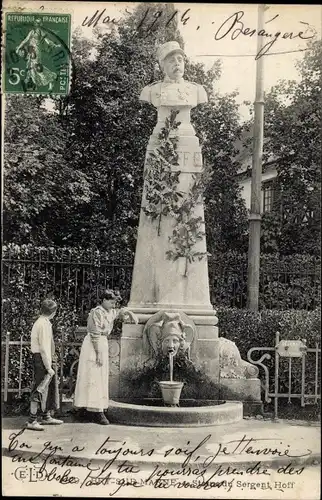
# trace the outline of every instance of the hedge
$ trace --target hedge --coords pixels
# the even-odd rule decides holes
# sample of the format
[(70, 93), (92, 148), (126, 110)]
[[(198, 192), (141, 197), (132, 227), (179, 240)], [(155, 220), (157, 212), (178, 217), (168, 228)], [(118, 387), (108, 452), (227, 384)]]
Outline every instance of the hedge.
[(273, 347), (275, 344), (275, 338), (276, 332), (280, 332), (280, 339), (306, 339), (308, 347), (315, 347), (315, 343), (320, 341), (321, 308), (312, 311), (294, 310), (265, 310), (257, 313), (249, 310), (233, 308), (220, 307), (216, 308), (218, 319), (219, 335), (233, 341), (237, 344), (242, 356), (245, 360), (247, 353), (250, 348), (264, 346)]
[[(280, 340), (306, 340), (307, 348), (315, 348), (317, 343), (321, 347), (320, 341), (321, 321), (321, 308), (312, 311), (292, 310), (281, 311), (267, 310), (257, 313), (247, 310), (228, 308), (217, 308), (219, 335), (235, 342), (243, 359), (247, 361), (247, 352), (254, 347), (274, 347), (276, 332), (280, 332)], [(307, 353), (305, 379), (305, 390), (310, 394), (314, 394), (315, 384), (315, 353)], [(291, 388), (293, 393), (299, 393), (301, 389), (301, 377), (302, 373), (301, 358), (292, 358), (292, 379)], [(279, 392), (287, 393), (289, 389), (288, 371), (289, 367), (289, 358), (280, 358), (279, 383)], [(271, 359), (265, 360), (264, 364), (269, 368), (270, 382), (270, 391), (274, 390), (274, 352), (262, 351), (252, 355), (252, 360), (258, 360), (265, 352), (271, 355)], [(319, 354), (318, 383), (320, 389), (321, 367)], [(260, 376), (263, 381), (264, 370), (260, 368)]]

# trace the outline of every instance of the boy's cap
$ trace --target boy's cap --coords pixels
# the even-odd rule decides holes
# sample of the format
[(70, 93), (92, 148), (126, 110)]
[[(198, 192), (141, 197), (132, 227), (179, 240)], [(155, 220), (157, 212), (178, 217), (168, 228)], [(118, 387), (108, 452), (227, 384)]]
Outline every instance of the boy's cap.
[(54, 300), (50, 299), (44, 299), (41, 305), (41, 310), (42, 314), (49, 315), (56, 311), (58, 305), (57, 304)]

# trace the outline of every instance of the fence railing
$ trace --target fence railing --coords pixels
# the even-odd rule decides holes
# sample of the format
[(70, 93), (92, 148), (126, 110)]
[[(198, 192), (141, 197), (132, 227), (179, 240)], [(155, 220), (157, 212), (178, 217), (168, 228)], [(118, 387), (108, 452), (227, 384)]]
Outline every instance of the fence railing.
[[(15, 394), (20, 398), (25, 393), (30, 392), (33, 374), (32, 371), (32, 354), (30, 348), (30, 341), (21, 336), (19, 340), (10, 340), (10, 334), (6, 334), (6, 340), (1, 342), (2, 346), (2, 392), (4, 396), (4, 402), (8, 402), (8, 394)], [(62, 340), (56, 347), (56, 353), (54, 365), (55, 370), (59, 378), (59, 389), (60, 401), (62, 404), (63, 399), (70, 399), (74, 392), (80, 351), (84, 334), (83, 328), (79, 328), (75, 335), (75, 340), (66, 342)], [(112, 335), (109, 340), (109, 357), (110, 381), (113, 381), (113, 375), (118, 374), (119, 370), (119, 339)]]
[[(59, 300), (63, 298), (70, 306), (75, 308), (81, 319), (97, 301), (98, 290), (103, 287), (118, 288), (126, 303), (129, 299), (132, 275), (132, 263), (123, 264), (110, 262), (102, 256), (92, 253), (76, 257), (69, 251), (45, 250), (18, 256), (14, 253), (7, 252), (2, 261), (3, 294), (6, 299), (17, 295), (17, 291), (32, 295), (35, 301), (49, 295)], [(273, 266), (262, 263), (260, 270), (260, 294), (259, 301), (261, 309), (297, 309), (312, 310), (319, 306), (321, 294), (320, 261), (312, 261), (302, 266), (286, 264), (277, 260)], [(241, 258), (225, 262), (224, 255), (208, 259), (210, 293), (213, 305), (244, 308), (247, 302), (247, 260)]]
[[(277, 331), (276, 335), (274, 347), (254, 347), (249, 350), (247, 354), (248, 361), (262, 368), (262, 375), (263, 377), (262, 386), (265, 402), (270, 403), (274, 398), (274, 416), (278, 419), (278, 405), (279, 399), (287, 399), (289, 403), (294, 399), (300, 399), (302, 408), (309, 402), (317, 404), (321, 397), (320, 391), (321, 367), (321, 360), (320, 358), (321, 350), (317, 342), (313, 348), (308, 348), (305, 340), (280, 340), (280, 335)], [(258, 360), (254, 360), (252, 356), (254, 352), (261, 352), (266, 351), (274, 352), (273, 356), (267, 353), (263, 354)], [(269, 367), (266, 362), (271, 360), (274, 359), (273, 364)], [(279, 391), (281, 384), (286, 390), (282, 392)], [(282, 373), (281, 369), (284, 360), (284, 369)], [(274, 377), (270, 376), (274, 370)]]
[[(290, 402), (293, 398), (300, 399), (302, 408), (308, 404), (317, 404), (321, 397), (321, 386), (320, 381), (321, 369), (320, 348), (318, 344), (313, 347), (307, 347), (305, 341), (293, 340), (280, 340), (279, 333), (276, 333), (275, 346), (254, 347), (249, 350), (247, 355), (248, 361), (260, 367), (260, 374), (264, 399), (267, 404), (274, 398), (274, 405), (275, 417), (278, 418), (278, 403), (280, 399), (286, 399)], [(21, 397), (23, 393), (29, 392), (32, 379), (32, 373), (30, 343), (22, 337), (17, 341), (11, 341), (9, 333), (2, 343), (2, 358), (3, 377), (2, 392), (4, 396), (4, 401), (8, 402), (8, 394), (13, 393)], [(62, 342), (57, 348), (58, 359), (56, 367), (60, 382), (59, 387), (60, 399), (61, 403), (64, 398), (71, 398), (74, 392), (81, 341), (77, 339), (73, 342)], [(109, 342), (110, 370), (110, 381), (119, 371), (119, 340), (112, 337)], [(268, 351), (256, 360), (252, 358), (254, 352)], [(274, 352), (273, 356), (267, 352)]]
[[(4, 402), (8, 402), (8, 393), (16, 393), (20, 399), (24, 392), (30, 392), (32, 377), (32, 355), (30, 349), (30, 342), (21, 337), (19, 341), (11, 341), (10, 334), (6, 336), (6, 340), (2, 342), (2, 351), (4, 354), (4, 361), (2, 364), (4, 371), (2, 390), (4, 394)], [(64, 395), (69, 396), (72, 389), (72, 382), (76, 375), (75, 369), (78, 363), (81, 342), (69, 342), (60, 345), (58, 349), (58, 360), (54, 363), (60, 380), (59, 389), (60, 399), (61, 403)], [(73, 354), (73, 360), (69, 362), (67, 367), (68, 373), (67, 378), (64, 366), (64, 359), (67, 350)]]

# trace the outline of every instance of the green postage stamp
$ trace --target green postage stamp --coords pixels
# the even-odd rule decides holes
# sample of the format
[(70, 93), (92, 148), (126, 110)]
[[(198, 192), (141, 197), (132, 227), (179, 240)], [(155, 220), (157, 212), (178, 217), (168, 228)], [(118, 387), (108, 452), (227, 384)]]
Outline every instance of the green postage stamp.
[(67, 95), (69, 91), (71, 72), (71, 54), (70, 50), (71, 38), (71, 14), (19, 13), (6, 13), (5, 18), (5, 30), (4, 34), (5, 54), (3, 82), (3, 89), (5, 93), (16, 94)]

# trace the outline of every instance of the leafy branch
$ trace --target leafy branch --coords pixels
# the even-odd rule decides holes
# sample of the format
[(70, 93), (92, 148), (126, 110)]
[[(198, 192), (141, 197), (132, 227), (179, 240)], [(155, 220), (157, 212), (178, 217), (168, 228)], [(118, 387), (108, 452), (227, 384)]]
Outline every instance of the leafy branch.
[(188, 263), (194, 262), (196, 259), (200, 260), (210, 254), (206, 252), (195, 251), (194, 246), (205, 237), (203, 217), (193, 215), (197, 205), (202, 203), (205, 186), (210, 179), (210, 171), (205, 169), (200, 173), (192, 176), (193, 183), (188, 194), (177, 190), (181, 171), (173, 171), (173, 166), (179, 166), (177, 148), (178, 138), (175, 131), (181, 123), (176, 121), (177, 111), (171, 111), (170, 117), (165, 120), (165, 124), (159, 135), (160, 146), (155, 151), (151, 152), (146, 162), (145, 178), (146, 194), (147, 203), (143, 208), (145, 214), (153, 220), (158, 220), (158, 235), (159, 237), (162, 216), (171, 215), (176, 221), (172, 236), (168, 239), (175, 248), (166, 252), (167, 258), (174, 261), (181, 257), (186, 258), (186, 263), (184, 275), (186, 278), (188, 269)]
[(202, 172), (192, 176), (193, 183), (189, 191), (178, 207), (175, 214), (176, 224), (172, 236), (169, 237), (169, 241), (174, 245), (175, 249), (167, 251), (167, 257), (174, 261), (181, 257), (185, 258), (186, 262), (184, 276), (187, 277), (188, 263), (195, 262), (196, 260), (200, 261), (210, 254), (207, 252), (194, 251), (194, 246), (205, 237), (205, 233), (203, 229), (204, 221), (201, 216), (193, 216), (196, 206), (202, 203), (204, 190), (206, 185), (209, 181), (211, 176), (210, 170), (204, 168)]
[(174, 211), (179, 200), (183, 195), (177, 188), (179, 182), (180, 170), (172, 172), (172, 167), (179, 165), (178, 161), (177, 146), (178, 138), (175, 133), (180, 123), (175, 120), (179, 111), (172, 110), (170, 117), (165, 119), (165, 124), (158, 137), (161, 145), (154, 151), (150, 152), (149, 156), (146, 162), (146, 167), (144, 176), (146, 189), (146, 204), (143, 208), (144, 213), (153, 220), (158, 220), (158, 237), (160, 234), (161, 222), (162, 216), (173, 215)]

